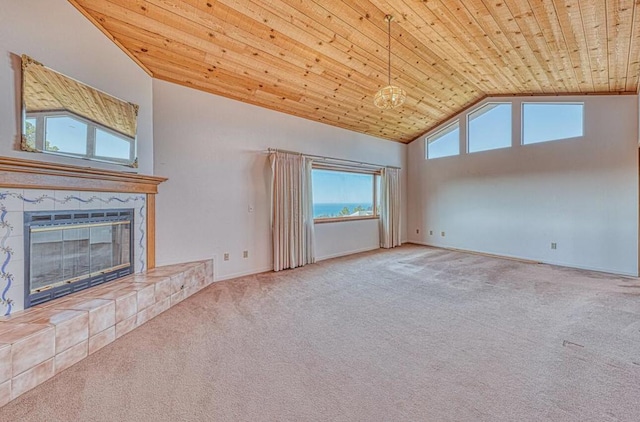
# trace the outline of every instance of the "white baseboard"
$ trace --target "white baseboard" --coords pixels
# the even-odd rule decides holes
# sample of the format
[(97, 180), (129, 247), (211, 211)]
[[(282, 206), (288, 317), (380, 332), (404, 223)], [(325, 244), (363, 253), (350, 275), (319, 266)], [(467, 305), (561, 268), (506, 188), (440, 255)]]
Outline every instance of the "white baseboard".
[(346, 251), (338, 253), (320, 257), (316, 257), (316, 262), (345, 256), (359, 253), (366, 252), (379, 249), (379, 247), (366, 247), (368, 248), (363, 248), (355, 250)]
[(637, 278), (639, 274), (634, 274), (634, 273), (616, 270), (598, 267), (578, 265), (573, 264), (565, 263), (561, 261), (541, 261), (542, 265), (543, 264), (558, 266), (578, 269), (605, 273), (632, 277)]
[[(268, 272), (272, 271), (274, 267), (270, 266), (256, 269), (228, 274), (222, 275), (214, 274), (214, 282), (226, 280)], [(316, 262), (350, 255), (379, 249), (379, 247), (368, 247), (355, 250), (346, 251), (335, 254), (320, 257), (316, 257)], [(215, 268), (216, 260), (214, 256), (214, 272), (216, 267)]]
[(638, 274), (606, 268), (591, 266), (586, 266), (573, 264), (560, 261), (550, 261), (533, 259), (525, 257), (505, 254), (498, 254), (480, 251), (455, 248), (431, 244), (424, 242), (409, 240), (408, 243), (431, 247), (441, 249), (461, 252), (465, 253), (478, 254), (499, 258), (517, 260), (534, 264), (543, 264), (592, 271), (634, 277), (638, 277)]
[(214, 278), (214, 282), (216, 282), (236, 278), (258, 274), (271, 271), (274, 269), (270, 266), (271, 267), (266, 267), (239, 272), (229, 274), (221, 275), (216, 275)]

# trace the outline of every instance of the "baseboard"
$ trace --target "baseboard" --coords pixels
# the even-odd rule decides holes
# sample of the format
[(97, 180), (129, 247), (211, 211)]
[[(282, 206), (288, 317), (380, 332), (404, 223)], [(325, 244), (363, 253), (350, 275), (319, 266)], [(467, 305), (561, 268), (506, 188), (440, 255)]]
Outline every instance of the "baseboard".
[(366, 252), (379, 249), (379, 245), (378, 247), (370, 247), (347, 251), (329, 255), (320, 257), (316, 257), (316, 262), (345, 256), (359, 253)]
[(514, 260), (526, 263), (551, 265), (556, 266), (592, 271), (634, 277), (638, 277), (638, 274), (604, 268), (571, 264), (560, 261), (551, 261), (533, 260), (529, 258), (525, 258), (520, 256), (497, 254), (488, 253), (480, 251), (462, 249), (430, 244), (425, 242), (415, 241), (410, 240), (406, 243), (414, 244), (447, 250), (480, 255), (497, 258)]
[(266, 267), (245, 271), (235, 273), (227, 274), (221, 276), (215, 275), (214, 282), (232, 279), (247, 276), (254, 275), (262, 273), (269, 272), (273, 270), (272, 266)]
[(526, 263), (535, 264), (543, 263), (542, 262), (525, 258), (518, 256), (500, 254), (496, 254), (473, 250), (464, 249), (448, 247), (437, 245), (430, 244), (425, 242), (410, 241), (406, 243), (414, 244), (452, 251), (471, 254), (478, 255), (502, 259), (514, 260)]
[(638, 274), (598, 267), (587, 266), (571, 264), (566, 263), (559, 261), (541, 261), (542, 264), (564, 267), (590, 271), (599, 272), (624, 276), (629, 277), (637, 278)]
[[(228, 274), (220, 276), (216, 273), (214, 277), (214, 282), (226, 280), (268, 272), (272, 271), (274, 269), (270, 266), (271, 267), (267, 267), (246, 271)], [(368, 247), (355, 250), (352, 250), (320, 257), (316, 257), (316, 262), (327, 260), (329, 259), (341, 257), (359, 253), (366, 252), (379, 249), (379, 247)], [(214, 265), (216, 260), (214, 256)]]

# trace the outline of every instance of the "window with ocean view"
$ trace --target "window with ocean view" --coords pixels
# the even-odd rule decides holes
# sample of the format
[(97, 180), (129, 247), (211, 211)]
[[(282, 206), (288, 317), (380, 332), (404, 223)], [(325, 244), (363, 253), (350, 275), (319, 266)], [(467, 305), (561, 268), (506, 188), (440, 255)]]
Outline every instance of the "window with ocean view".
[(359, 218), (369, 218), (377, 216), (377, 202), (379, 186), (379, 175), (371, 173), (362, 173), (321, 169), (312, 169), (313, 197), (313, 215), (315, 220)]

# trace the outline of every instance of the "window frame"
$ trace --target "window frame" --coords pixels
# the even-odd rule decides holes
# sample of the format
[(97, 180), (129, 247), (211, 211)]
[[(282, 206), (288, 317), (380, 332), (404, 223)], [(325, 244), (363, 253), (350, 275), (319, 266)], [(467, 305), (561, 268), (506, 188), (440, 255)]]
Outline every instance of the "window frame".
[[(136, 162), (136, 137), (132, 138), (128, 136), (71, 112), (67, 111), (41, 111), (25, 113), (23, 133), (26, 133), (26, 126), (27, 120), (36, 120), (35, 142), (35, 150), (48, 154), (84, 159), (108, 163), (117, 164), (131, 165)], [(87, 127), (86, 149), (87, 153), (83, 154), (61, 151), (53, 151), (45, 149), (46, 119), (52, 117), (66, 117), (74, 119), (86, 125)], [(115, 157), (109, 157), (96, 155), (96, 134), (97, 130), (101, 130), (118, 138), (129, 143), (129, 159), (123, 159)]]
[(338, 172), (343, 173), (350, 173), (372, 175), (372, 204), (373, 214), (365, 216), (355, 216), (329, 217), (313, 218), (314, 224), (319, 224), (352, 221), (375, 220), (380, 218), (379, 210), (377, 205), (378, 197), (377, 187), (380, 182), (381, 169), (368, 169), (322, 163), (313, 162), (312, 165), (312, 179), (313, 177), (313, 170), (321, 170)]
[[(461, 155), (460, 140), (461, 126), (461, 122), (459, 118), (458, 118), (448, 124), (435, 132), (435, 133), (425, 136), (425, 159), (430, 160), (457, 156)], [(442, 133), (448, 130), (454, 126), (457, 126), (457, 128), (451, 131), (458, 129), (458, 147), (457, 152), (458, 153), (444, 156), (432, 157), (429, 156), (429, 144), (432, 143), (428, 140), (433, 138), (438, 137), (446, 136), (449, 132), (443, 135)], [(438, 139), (434, 140), (437, 141)]]
[[(546, 143), (572, 139), (582, 138), (585, 136), (586, 128), (586, 109), (584, 101), (558, 101), (554, 102), (544, 101), (521, 101), (520, 120), (521, 123), (520, 146), (528, 146), (540, 144), (546, 144)], [(558, 138), (535, 142), (525, 143), (525, 105), (580, 105), (582, 108), (582, 123), (582, 134), (578, 136)]]
[[(513, 101), (489, 101), (474, 108), (467, 113), (466, 118), (466, 154), (473, 154), (504, 149), (513, 147), (513, 130), (514, 126), (513, 111)], [(471, 127), (470, 125), (471, 121), (471, 115), (490, 105), (508, 105), (510, 108), (510, 116), (508, 121), (510, 128), (509, 142), (508, 145), (502, 146), (496, 148), (484, 149), (475, 151), (471, 151), (470, 147)]]

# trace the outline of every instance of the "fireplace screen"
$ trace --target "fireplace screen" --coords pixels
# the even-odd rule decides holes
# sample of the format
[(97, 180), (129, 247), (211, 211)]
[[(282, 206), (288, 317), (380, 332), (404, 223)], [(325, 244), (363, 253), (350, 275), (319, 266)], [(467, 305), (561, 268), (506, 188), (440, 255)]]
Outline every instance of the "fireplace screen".
[(132, 272), (132, 234), (133, 210), (119, 210), (44, 212), (25, 213), (25, 223), (27, 255), (26, 269), (28, 276), (25, 307), (32, 306), (55, 298), (127, 275)]

